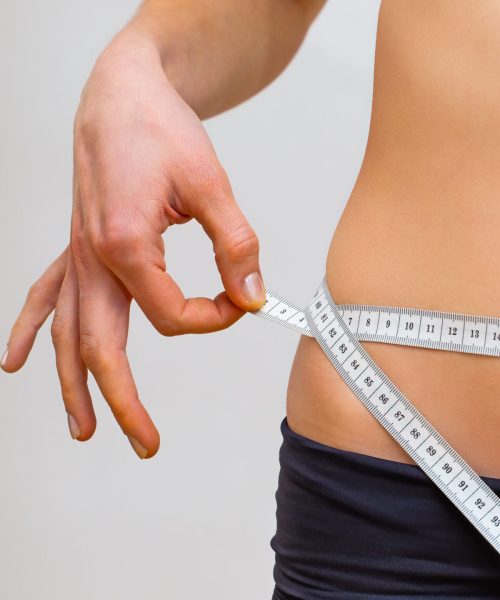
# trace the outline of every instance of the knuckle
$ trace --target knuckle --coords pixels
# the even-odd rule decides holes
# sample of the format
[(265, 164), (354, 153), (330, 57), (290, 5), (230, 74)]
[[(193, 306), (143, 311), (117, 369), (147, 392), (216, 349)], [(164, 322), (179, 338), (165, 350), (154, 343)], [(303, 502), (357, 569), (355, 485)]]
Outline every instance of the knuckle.
[(134, 408), (132, 404), (123, 402), (112, 403), (114, 404), (111, 407), (113, 414), (118, 423), (126, 428), (129, 424), (133, 422), (134, 418)]
[(99, 113), (96, 108), (92, 109), (86, 108), (82, 110), (81, 106), (78, 110), (74, 120), (73, 129), (76, 147), (83, 146), (93, 146), (99, 137), (101, 128), (100, 125), (102, 119), (99, 118)]
[(55, 347), (59, 346), (61, 342), (65, 339), (66, 335), (66, 329), (62, 321), (58, 318), (54, 318), (52, 322), (50, 331), (53, 344)]
[(80, 334), (80, 354), (82, 359), (86, 365), (92, 372), (99, 371), (103, 371), (109, 369), (110, 363), (109, 355), (105, 350), (103, 346), (95, 336), (87, 334)]
[(199, 193), (208, 197), (212, 197), (228, 189), (229, 183), (227, 175), (222, 165), (215, 161), (206, 161), (195, 165), (191, 168), (192, 172), (192, 176), (196, 187)]
[(98, 255), (104, 257), (113, 261), (120, 262), (128, 256), (134, 256), (136, 251), (140, 248), (143, 238), (136, 229), (132, 228), (129, 223), (122, 219), (116, 217), (108, 220), (106, 224), (97, 232), (92, 235), (92, 244)]
[(40, 326), (40, 324), (35, 321), (27, 315), (22, 312), (15, 321), (12, 331), (12, 336), (22, 334), (20, 335), (25, 335), (36, 336), (37, 333)]
[(109, 407), (110, 407), (114, 417), (120, 426), (122, 426), (127, 418), (128, 413), (129, 414), (128, 408), (123, 402), (113, 403), (109, 403)]
[(83, 115), (79, 114), (74, 122), (73, 133), (74, 131), (75, 146), (77, 147), (81, 144), (85, 144), (88, 140), (92, 140), (95, 134), (95, 128), (93, 119), (88, 117), (87, 115)]
[(259, 241), (253, 229), (247, 224), (242, 224), (228, 234), (225, 239), (224, 246), (226, 257), (231, 261), (239, 261), (259, 254)]
[(161, 319), (155, 322), (154, 325), (155, 329), (163, 336), (172, 337), (180, 334), (180, 330), (179, 324), (171, 320)]
[[(156, 318), (153, 323), (156, 330), (162, 335), (171, 337), (185, 334), (191, 332), (188, 323), (186, 312), (188, 308), (189, 300), (184, 302), (183, 307), (171, 313), (171, 314)], [(200, 321), (202, 320), (200, 315)]]
[(39, 299), (46, 293), (46, 289), (43, 281), (39, 279), (32, 284), (29, 289), (27, 295), (27, 299), (31, 301)]
[(79, 227), (73, 226), (71, 230), (71, 250), (74, 257), (77, 260), (84, 256), (87, 243), (86, 237), (84, 231)]

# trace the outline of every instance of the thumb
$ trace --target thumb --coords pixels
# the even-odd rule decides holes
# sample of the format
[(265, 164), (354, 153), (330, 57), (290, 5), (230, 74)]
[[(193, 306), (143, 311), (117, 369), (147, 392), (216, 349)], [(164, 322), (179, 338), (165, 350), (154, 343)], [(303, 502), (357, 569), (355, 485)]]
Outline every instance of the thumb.
[(196, 219), (213, 242), (216, 263), (226, 292), (233, 303), (245, 310), (254, 310), (262, 306), (267, 298), (259, 263), (259, 239), (237, 204), (225, 172), (220, 168), (208, 185), (206, 180), (194, 194), (189, 194), (189, 201), (182, 200), (183, 209)]

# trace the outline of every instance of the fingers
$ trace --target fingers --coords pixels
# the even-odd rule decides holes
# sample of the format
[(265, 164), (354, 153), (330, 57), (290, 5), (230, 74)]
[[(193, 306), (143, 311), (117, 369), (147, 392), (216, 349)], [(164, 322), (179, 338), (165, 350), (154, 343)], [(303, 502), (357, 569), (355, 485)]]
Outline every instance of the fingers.
[(156, 329), (166, 336), (188, 333), (206, 333), (221, 330), (231, 325), (247, 311), (259, 308), (265, 301), (265, 292), (259, 266), (259, 243), (255, 233), (236, 204), (226, 177), (222, 183), (201, 186), (206, 193), (201, 199), (200, 187), (188, 188), (184, 195), (190, 199), (186, 201), (179, 199), (180, 207), (176, 207), (176, 213), (191, 215), (196, 218), (213, 241), (216, 261), (225, 290), (213, 299), (202, 297), (186, 299), (179, 287), (166, 270), (163, 245), (158, 232), (136, 220), (132, 227), (128, 218), (123, 215), (112, 217), (99, 231), (92, 241), (97, 255), (124, 284)]
[(4, 371), (12, 373), (20, 369), (25, 363), (33, 345), (38, 331), (54, 308), (56, 304), (59, 292), (65, 274), (68, 250), (66, 249), (48, 268), (30, 289), (23, 307), (11, 331), (7, 348), (0, 365)]
[(186, 212), (200, 222), (207, 234), (213, 242), (216, 263), (220, 273), (224, 287), (230, 299), (238, 306), (247, 311), (259, 308), (265, 301), (266, 296), (259, 263), (259, 241), (255, 233), (237, 204), (228, 179), (223, 169), (219, 167), (198, 177), (196, 188), (188, 188), (179, 200), (182, 212)]
[(174, 335), (188, 333), (206, 333), (226, 328), (242, 316), (245, 311), (232, 303), (225, 291), (213, 299), (203, 297), (186, 299), (179, 287), (166, 270), (162, 238), (157, 232), (147, 229), (147, 225), (136, 224), (136, 230), (132, 229), (125, 218), (120, 224), (115, 217), (115, 223), (91, 242), (100, 259), (120, 280), (158, 331), (165, 335)]
[(160, 442), (159, 434), (148, 413), (140, 401), (126, 354), (126, 345), (129, 325), (130, 295), (118, 279), (101, 264), (87, 244), (81, 246), (75, 260), (79, 283), (80, 353), (85, 365), (92, 373), (102, 393), (122, 430), (129, 438), (131, 444), (140, 458), (149, 458), (155, 455), (159, 448)]
[(96, 428), (96, 418), (87, 384), (88, 371), (81, 357), (80, 351), (79, 312), (79, 291), (77, 275), (73, 257), (70, 250), (68, 256), (66, 272), (57, 303), (51, 329), (53, 343), (56, 354), (56, 364), (61, 387), (61, 391), (68, 418), (68, 425), (72, 438), (81, 441), (85, 441), (91, 438)]
[(165, 269), (162, 256), (154, 256), (144, 248), (139, 249), (128, 258), (125, 253), (106, 253), (106, 260), (137, 302), (144, 313), (158, 331), (164, 335), (176, 335), (188, 333), (206, 333), (221, 330), (232, 324), (245, 313), (242, 309), (233, 304), (224, 291), (212, 299), (202, 297), (186, 299), (177, 284)]

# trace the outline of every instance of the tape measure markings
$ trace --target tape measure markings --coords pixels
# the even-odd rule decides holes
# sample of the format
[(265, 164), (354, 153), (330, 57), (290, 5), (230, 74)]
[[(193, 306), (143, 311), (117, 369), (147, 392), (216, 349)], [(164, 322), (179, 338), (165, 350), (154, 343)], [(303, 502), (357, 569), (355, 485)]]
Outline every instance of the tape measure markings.
[(274, 291), (266, 289), (267, 299), (264, 306), (252, 313), (316, 339), (349, 388), (406, 452), (500, 554), (500, 499), (492, 490), (413, 405), (374, 361), (359, 342), (371, 341), (493, 356), (500, 356), (500, 319), (496, 318), (431, 310), (354, 304), (336, 305), (329, 291), (325, 277), (305, 310), (290, 302)]
[[(345, 304), (336, 306), (344, 320), (359, 341), (377, 342), (499, 357), (500, 353), (500, 318), (413, 308), (403, 308), (388, 306)], [(259, 309), (253, 313), (283, 325), (304, 335), (313, 336), (309, 328), (303, 310), (272, 290), (266, 289), (267, 302)]]
[[(325, 284), (320, 287), (320, 293), (306, 309), (306, 317), (311, 330), (334, 366), (350, 389), (381, 424), (439, 488), (482, 534), (500, 554), (500, 499), (455, 450), (412, 404), (372, 359), (343, 320)], [(448, 476), (455, 473), (453, 477), (443, 477), (442, 470)]]

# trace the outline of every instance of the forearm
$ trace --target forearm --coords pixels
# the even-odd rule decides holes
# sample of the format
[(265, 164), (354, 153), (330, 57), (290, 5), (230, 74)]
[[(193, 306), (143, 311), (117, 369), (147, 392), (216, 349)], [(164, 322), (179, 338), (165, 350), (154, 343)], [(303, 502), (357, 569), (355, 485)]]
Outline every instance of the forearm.
[(169, 81), (188, 104), (193, 108), (200, 118), (206, 118), (219, 113), (240, 103), (255, 94), (268, 84), (284, 69), (302, 42), (310, 24), (324, 3), (323, 0), (145, 0), (134, 18), (118, 37), (135, 36), (154, 46)]

